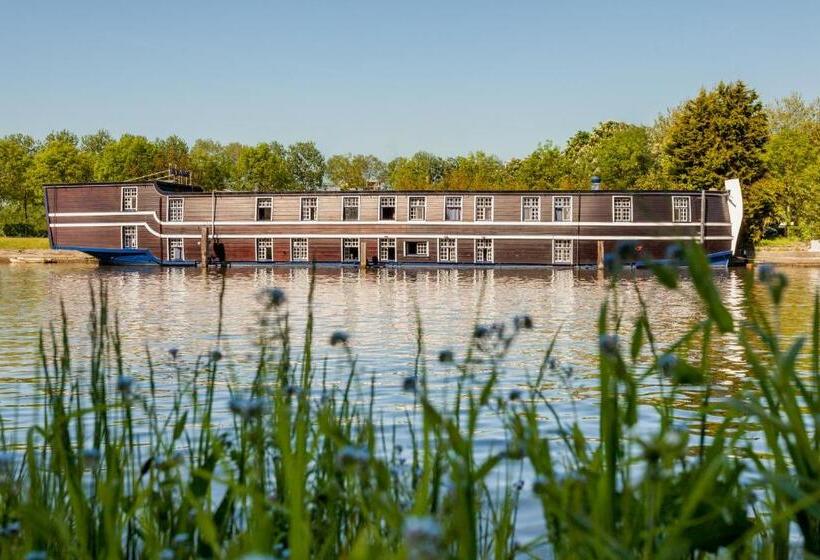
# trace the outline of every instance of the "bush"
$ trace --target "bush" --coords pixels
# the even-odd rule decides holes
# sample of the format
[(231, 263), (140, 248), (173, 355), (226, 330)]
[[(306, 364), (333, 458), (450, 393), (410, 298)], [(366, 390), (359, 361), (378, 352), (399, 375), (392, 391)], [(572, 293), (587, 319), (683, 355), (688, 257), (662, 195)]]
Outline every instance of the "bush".
[(2, 232), (5, 237), (47, 237), (47, 231), (28, 223), (10, 223), (2, 225)]

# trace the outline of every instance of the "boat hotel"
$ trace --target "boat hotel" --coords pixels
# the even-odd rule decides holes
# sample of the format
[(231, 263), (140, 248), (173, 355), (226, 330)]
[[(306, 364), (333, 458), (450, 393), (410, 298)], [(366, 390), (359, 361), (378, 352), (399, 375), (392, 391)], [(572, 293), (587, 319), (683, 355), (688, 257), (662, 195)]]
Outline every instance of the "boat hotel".
[(738, 180), (729, 180), (724, 191), (513, 191), (473, 192), (435, 191), (206, 192), (197, 186), (157, 180), (142, 182), (48, 185), (44, 187), (50, 247), (83, 251), (108, 264), (215, 265), (226, 264), (273, 265), (317, 262), (340, 265), (519, 266), (598, 266), (619, 241), (635, 241), (639, 260), (664, 257), (669, 246), (684, 239), (702, 242), (713, 264), (727, 264), (735, 249), (743, 210)]

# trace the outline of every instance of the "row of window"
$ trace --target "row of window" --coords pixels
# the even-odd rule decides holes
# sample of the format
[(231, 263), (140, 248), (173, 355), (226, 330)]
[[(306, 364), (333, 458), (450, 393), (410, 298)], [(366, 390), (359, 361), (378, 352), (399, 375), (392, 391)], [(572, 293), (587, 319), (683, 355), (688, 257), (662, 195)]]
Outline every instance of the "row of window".
[[(612, 196), (612, 221), (617, 222), (633, 222), (633, 204), (631, 196)], [(525, 222), (541, 222), (541, 196), (521, 196), (521, 220)], [(571, 222), (573, 218), (572, 196), (552, 196), (554, 222)], [(672, 196), (672, 222), (687, 223), (691, 221), (691, 198), (687, 196)], [(490, 196), (475, 196), (474, 221), (493, 221), (494, 211), (494, 198)], [(427, 196), (408, 196), (408, 221), (427, 221)], [(445, 196), (444, 205), (444, 221), (463, 221), (463, 196)], [(397, 196), (379, 196), (379, 221), (397, 221)], [(342, 196), (342, 221), (358, 221), (360, 217), (360, 198), (356, 196)], [(318, 221), (318, 197), (307, 196), (300, 199), (300, 221)], [(269, 221), (273, 219), (273, 197), (257, 197), (256, 202), (256, 221)], [(184, 198), (169, 198), (167, 218), (169, 222), (181, 222), (184, 218)], [(137, 211), (137, 187), (123, 187), (122, 192), (122, 211)]]
[[(553, 264), (572, 264), (573, 240), (553, 240)], [(438, 242), (438, 262), (458, 262), (456, 239), (440, 238)], [(475, 263), (494, 263), (493, 239), (476, 239), (475, 246)], [(404, 242), (404, 257), (429, 257), (430, 253), (429, 241), (408, 240)], [(290, 244), (292, 262), (307, 262), (309, 258), (308, 238), (292, 238)], [(380, 238), (378, 248), (379, 260), (386, 262), (397, 261), (396, 238)], [(344, 238), (342, 242), (342, 260), (348, 262), (358, 262), (360, 258), (360, 241), (355, 238)], [(257, 238), (256, 243), (256, 261), (274, 261), (273, 246), (273, 238)], [(184, 260), (184, 240), (180, 238), (173, 238), (168, 240), (168, 260)], [(137, 226), (122, 226), (122, 248), (138, 248)]]

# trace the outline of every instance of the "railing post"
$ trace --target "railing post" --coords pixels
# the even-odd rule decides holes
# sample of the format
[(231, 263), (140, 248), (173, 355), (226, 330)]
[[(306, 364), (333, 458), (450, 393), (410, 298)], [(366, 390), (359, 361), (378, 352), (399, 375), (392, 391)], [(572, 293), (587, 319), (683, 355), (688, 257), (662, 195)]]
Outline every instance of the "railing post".
[(700, 241), (701, 245), (704, 245), (705, 237), (705, 228), (706, 206), (706, 191), (702, 189), (701, 191), (700, 226)]
[(202, 227), (201, 231), (200, 250), (201, 248), (200, 263), (200, 267), (207, 267), (208, 261), (208, 253), (209, 255), (208, 246), (209, 240), (208, 231), (208, 227)]

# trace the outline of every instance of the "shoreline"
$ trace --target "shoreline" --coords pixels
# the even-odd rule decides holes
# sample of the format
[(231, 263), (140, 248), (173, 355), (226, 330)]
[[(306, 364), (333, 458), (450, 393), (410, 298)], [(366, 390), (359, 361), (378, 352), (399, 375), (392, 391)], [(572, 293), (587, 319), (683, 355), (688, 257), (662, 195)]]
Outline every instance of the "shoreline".
[(93, 257), (84, 253), (77, 251), (42, 249), (5, 249), (0, 251), (0, 264), (62, 264), (75, 263), (96, 264), (97, 260)]

